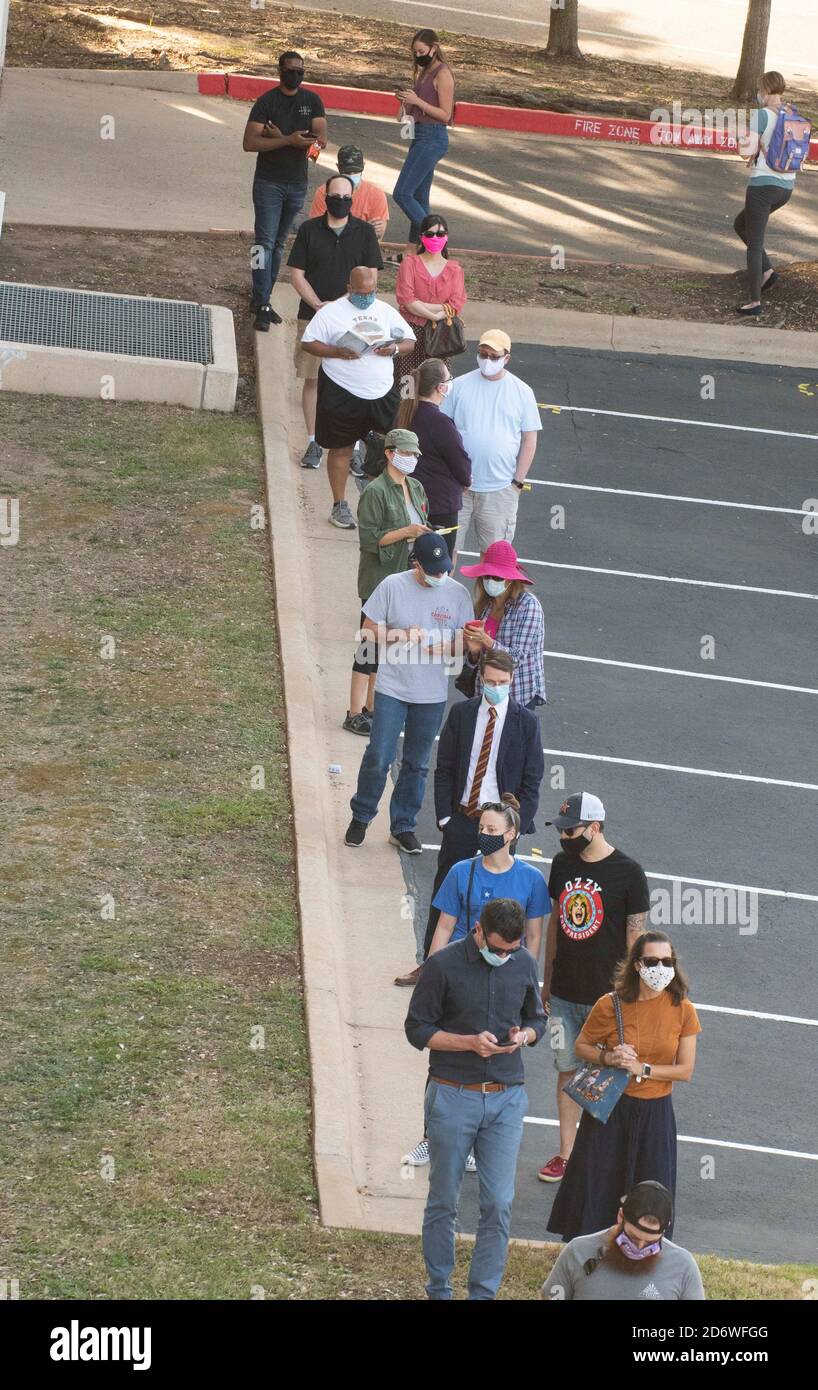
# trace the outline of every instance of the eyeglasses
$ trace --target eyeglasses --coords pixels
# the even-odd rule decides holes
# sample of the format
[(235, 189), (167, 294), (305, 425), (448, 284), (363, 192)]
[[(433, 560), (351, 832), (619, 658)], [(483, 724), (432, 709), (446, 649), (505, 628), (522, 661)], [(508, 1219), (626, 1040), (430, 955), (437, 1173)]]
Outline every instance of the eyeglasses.
[(669, 968), (674, 967), (674, 961), (673, 957), (648, 957), (642, 956), (638, 962), (650, 966), (655, 966), (660, 965)]

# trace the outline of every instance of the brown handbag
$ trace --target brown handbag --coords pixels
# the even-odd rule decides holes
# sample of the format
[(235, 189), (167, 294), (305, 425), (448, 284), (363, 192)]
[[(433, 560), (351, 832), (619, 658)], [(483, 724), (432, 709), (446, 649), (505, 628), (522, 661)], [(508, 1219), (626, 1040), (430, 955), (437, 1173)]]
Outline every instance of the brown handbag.
[(428, 357), (443, 358), (461, 354), (466, 350), (466, 337), (464, 323), (449, 303), (444, 305), (445, 317), (438, 321), (427, 321), (424, 330), (424, 351)]

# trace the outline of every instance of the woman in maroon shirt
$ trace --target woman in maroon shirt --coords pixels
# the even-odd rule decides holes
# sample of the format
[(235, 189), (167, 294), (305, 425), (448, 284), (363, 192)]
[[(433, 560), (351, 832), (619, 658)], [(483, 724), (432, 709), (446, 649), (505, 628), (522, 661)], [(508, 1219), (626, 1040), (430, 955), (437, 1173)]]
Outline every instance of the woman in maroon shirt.
[(432, 29), (421, 29), (412, 39), (413, 68), (413, 85), (395, 92), (402, 105), (402, 124), (411, 123), (412, 136), (405, 161), (393, 191), (393, 199), (409, 219), (410, 225), (406, 254), (413, 254), (421, 222), (430, 210), (430, 193), (436, 165), (448, 150), (448, 126), (454, 112), (454, 80), (451, 70), (443, 60), (437, 34)]
[(462, 266), (457, 261), (449, 259), (448, 249), (449, 233), (446, 218), (430, 214), (421, 222), (416, 255), (404, 256), (397, 277), (395, 293), (399, 311), (415, 330), (416, 346), (409, 355), (396, 360), (395, 372), (397, 382), (416, 369), (427, 357), (424, 340), (426, 324), (441, 321), (446, 315), (446, 305), (459, 315), (467, 300)]
[(443, 532), (450, 554), (454, 557), (458, 513), (462, 504), (463, 490), (471, 483), (471, 461), (463, 446), (462, 436), (452, 420), (440, 412), (440, 403), (450, 388), (451, 376), (446, 365), (440, 359), (428, 358), (413, 375), (413, 391), (400, 403), (395, 423), (395, 427), (413, 430), (419, 439), (420, 455), (413, 476), (421, 480), (429, 502), (428, 526)]

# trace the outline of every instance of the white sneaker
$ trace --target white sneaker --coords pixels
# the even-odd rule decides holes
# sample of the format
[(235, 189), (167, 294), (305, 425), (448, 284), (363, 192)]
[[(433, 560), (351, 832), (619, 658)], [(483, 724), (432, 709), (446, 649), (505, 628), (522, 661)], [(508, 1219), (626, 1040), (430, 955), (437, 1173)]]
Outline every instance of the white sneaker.
[(471, 1151), (466, 1159), (465, 1171), (468, 1173), (477, 1173), (477, 1164), (474, 1155)]
[(411, 1166), (425, 1166), (430, 1162), (429, 1155), (428, 1141), (423, 1138), (409, 1153), (404, 1156), (402, 1162)]

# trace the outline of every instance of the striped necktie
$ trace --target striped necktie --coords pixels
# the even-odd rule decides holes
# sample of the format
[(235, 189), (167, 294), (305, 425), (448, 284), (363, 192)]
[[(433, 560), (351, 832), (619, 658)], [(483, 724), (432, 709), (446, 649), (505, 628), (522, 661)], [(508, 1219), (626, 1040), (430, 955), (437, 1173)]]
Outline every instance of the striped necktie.
[(483, 780), (489, 763), (497, 711), (491, 705), (488, 710), (488, 719), (475, 771), (470, 795), (467, 807), (467, 815), (472, 816), (476, 815), (479, 804), (479, 799)]

